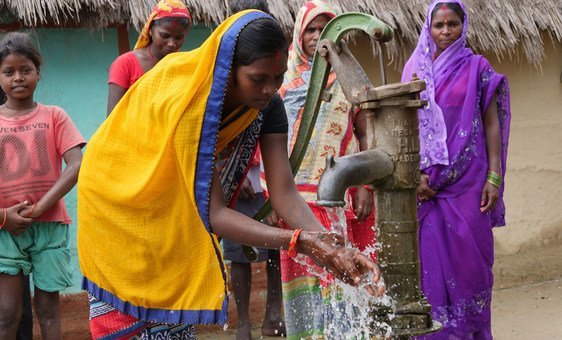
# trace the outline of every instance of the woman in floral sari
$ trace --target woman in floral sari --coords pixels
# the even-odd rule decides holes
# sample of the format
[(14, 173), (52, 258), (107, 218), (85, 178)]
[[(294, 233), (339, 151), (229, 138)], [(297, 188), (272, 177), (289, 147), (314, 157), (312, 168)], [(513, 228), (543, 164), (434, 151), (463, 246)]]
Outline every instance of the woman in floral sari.
[[(326, 208), (316, 205), (318, 183), (326, 164), (326, 156), (331, 155), (337, 157), (355, 153), (367, 147), (365, 118), (364, 113), (358, 110), (347, 100), (336, 78), (336, 74), (332, 71), (327, 82), (326, 91), (331, 94), (331, 100), (321, 105), (307, 151), (295, 179), (299, 192), (307, 202), (320, 223), (326, 228), (330, 230), (331, 222)], [(320, 34), (328, 22), (337, 15), (334, 8), (324, 1), (314, 0), (304, 4), (297, 15), (292, 44), (289, 51), (288, 70), (279, 92), (284, 102), (289, 123), (289, 149), (293, 148), (298, 133), (310, 80), (312, 62)], [(307, 271), (306, 267), (298, 263), (284, 251), (281, 251), (281, 265), (285, 319), (288, 339), (296, 339), (323, 335), (328, 315), (321, 296), (329, 290), (321, 288), (328, 283), (322, 283), (320, 279)], [(348, 228), (348, 235), (351, 242), (361, 250), (374, 245), (374, 211), (372, 190), (362, 187), (349, 189), (348, 204), (345, 209)]]
[(404, 69), (401, 81), (408, 81), (414, 73), (428, 84), (421, 97), (429, 102), (427, 106), (419, 110), (419, 121), (422, 177), (418, 191), (419, 205), (419, 236), (421, 271), (421, 287), (432, 306), (433, 318), (444, 325), (441, 331), (425, 337), (435, 339), (491, 339), (491, 321), (490, 308), (493, 280), (492, 268), (494, 257), (492, 227), (505, 225), (503, 195), (510, 120), (509, 91), (506, 77), (495, 72), (483, 56), (474, 54), (466, 45), (468, 26), (467, 12), (462, 1), (453, 0), (445, 2), (432, 1), (415, 50)]

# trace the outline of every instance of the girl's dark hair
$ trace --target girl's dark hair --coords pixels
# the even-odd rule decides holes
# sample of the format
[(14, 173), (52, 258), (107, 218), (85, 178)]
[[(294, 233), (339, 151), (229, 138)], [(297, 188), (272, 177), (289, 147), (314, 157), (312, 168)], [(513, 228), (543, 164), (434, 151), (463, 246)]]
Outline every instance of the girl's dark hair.
[(160, 26), (163, 24), (168, 23), (173, 23), (182, 26), (186, 29), (190, 27), (190, 22), (188, 18), (182, 17), (166, 17), (158, 19), (157, 19), (152, 22), (151, 27)]
[(19, 32), (10, 32), (5, 35), (0, 41), (0, 65), (8, 55), (13, 54), (17, 54), (26, 57), (32, 61), (37, 69), (39, 69), (42, 63), (42, 57), (38, 49), (36, 48), (31, 39), (27, 34)]
[(255, 60), (276, 55), (278, 52), (287, 53), (288, 44), (281, 28), (275, 20), (270, 18), (256, 19), (243, 28), (238, 37), (234, 55), (234, 66), (240, 65), (247, 66), (254, 62)]
[(450, 9), (454, 11), (460, 18), (462, 23), (464, 23), (464, 18), (465, 14), (462, 9), (462, 8), (458, 3), (440, 2), (434, 6), (431, 15), (432, 20), (436, 12), (444, 6), (448, 9)]
[[(38, 71), (42, 63), (42, 57), (38, 49), (36, 48), (31, 39), (27, 34), (19, 32), (9, 32), (0, 41), (0, 66), (7, 56), (11, 54), (17, 54), (25, 57), (32, 61)], [(4, 103), (6, 100), (6, 95), (0, 88), (0, 103)]]

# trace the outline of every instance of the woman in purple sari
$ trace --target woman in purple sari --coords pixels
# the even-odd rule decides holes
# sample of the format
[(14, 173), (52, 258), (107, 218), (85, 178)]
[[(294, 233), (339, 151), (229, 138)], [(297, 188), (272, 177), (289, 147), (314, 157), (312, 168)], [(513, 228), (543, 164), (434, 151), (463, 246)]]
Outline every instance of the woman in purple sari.
[(409, 81), (414, 73), (428, 84), (421, 97), (429, 102), (427, 106), (419, 110), (419, 121), (422, 177), (418, 191), (419, 238), (421, 269), (421, 287), (432, 306), (433, 318), (445, 325), (441, 331), (425, 337), (433, 339), (491, 339), (491, 315), (490, 308), (493, 280), (492, 268), (494, 257), (492, 227), (505, 225), (503, 195), (510, 119), (509, 92), (506, 77), (495, 72), (483, 56), (474, 54), (466, 45), (468, 19), (464, 3), (454, 0), (444, 2), (432, 1), (415, 50), (403, 70), (402, 81)]

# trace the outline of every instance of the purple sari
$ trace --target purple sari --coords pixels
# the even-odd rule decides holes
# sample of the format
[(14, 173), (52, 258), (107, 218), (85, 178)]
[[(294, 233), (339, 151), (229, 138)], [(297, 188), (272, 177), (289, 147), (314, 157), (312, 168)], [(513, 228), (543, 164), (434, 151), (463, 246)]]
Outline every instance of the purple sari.
[(465, 15), (461, 37), (434, 60), (435, 45), (430, 33), (431, 12), (438, 1), (433, 1), (428, 10), (426, 20), (421, 32), (417, 47), (404, 68), (402, 81), (409, 81), (413, 73), (427, 82), (427, 88), (420, 96), (429, 102), (428, 106), (419, 110), (421, 169), (430, 177), (430, 185), (437, 193), (433, 199), (420, 204), (418, 211), (419, 221), (419, 239), (421, 270), (421, 287), (432, 306), (432, 317), (445, 325), (440, 332), (423, 337), (429, 339), (492, 339), (490, 307), (493, 282), (492, 268), (494, 257), (492, 227), (505, 225), (505, 207), (503, 201), (504, 185), (500, 186), (498, 202), (493, 210), (484, 214), (480, 212), (480, 200), (488, 169), (485, 132), (483, 122), (485, 111), (495, 97), (501, 133), (501, 173), (505, 175), (510, 118), (509, 91), (506, 77), (495, 72), (484, 57), (473, 53), (471, 49), (466, 47), (468, 20), (465, 7), (460, 1), (453, 0), (448, 2), (460, 3)]

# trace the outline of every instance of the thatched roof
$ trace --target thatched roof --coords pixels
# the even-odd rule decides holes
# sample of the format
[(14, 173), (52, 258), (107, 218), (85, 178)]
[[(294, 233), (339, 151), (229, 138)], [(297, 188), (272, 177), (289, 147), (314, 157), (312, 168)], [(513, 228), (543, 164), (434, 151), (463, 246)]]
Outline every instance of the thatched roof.
[[(471, 27), (469, 37), (469, 44), (479, 52), (494, 52), (499, 58), (525, 56), (530, 63), (538, 65), (544, 57), (544, 43), (562, 42), (562, 0), (505, 0), (501, 1), (477, 0), (465, 0), (470, 12)], [(100, 28), (122, 23), (127, 23), (139, 29), (157, 0), (0, 0), (0, 13), (10, 13), (26, 26), (36, 26), (48, 23), (63, 26), (70, 21), (88, 28)], [(419, 29), (422, 24), (429, 0), (331, 0), (335, 5), (340, 7), (344, 12), (357, 11), (375, 15), (395, 30), (395, 38), (389, 45), (388, 54), (400, 62), (411, 52), (417, 40)], [(196, 20), (209, 24), (221, 22), (227, 15), (226, 0), (184, 0)], [(291, 34), (295, 14), (305, 0), (268, 0), (270, 8), (287, 33)], [(551, 41), (543, 41), (543, 36), (549, 36)]]

